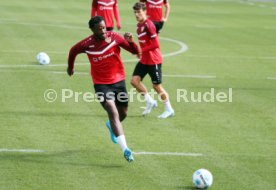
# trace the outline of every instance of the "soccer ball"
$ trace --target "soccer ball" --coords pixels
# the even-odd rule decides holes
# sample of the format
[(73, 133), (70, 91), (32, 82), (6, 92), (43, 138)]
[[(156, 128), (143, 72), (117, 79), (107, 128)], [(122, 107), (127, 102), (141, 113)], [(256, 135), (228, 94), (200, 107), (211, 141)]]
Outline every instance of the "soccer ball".
[(192, 180), (194, 184), (196, 187), (197, 188), (202, 189), (206, 189), (212, 185), (213, 181), (213, 177), (212, 175), (208, 170), (204, 169), (200, 169), (196, 171), (195, 171), (192, 177)]
[(50, 63), (50, 59), (48, 55), (44, 52), (41, 52), (37, 54), (36, 58), (39, 64), (44, 65), (49, 64)]

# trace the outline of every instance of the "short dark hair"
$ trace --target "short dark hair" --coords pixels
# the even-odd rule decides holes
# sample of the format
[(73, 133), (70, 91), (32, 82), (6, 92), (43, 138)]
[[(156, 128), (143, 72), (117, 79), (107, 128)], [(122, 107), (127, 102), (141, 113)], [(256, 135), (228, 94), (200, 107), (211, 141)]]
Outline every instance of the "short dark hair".
[(90, 29), (94, 28), (95, 25), (100, 23), (100, 22), (104, 21), (103, 17), (99, 16), (94, 16), (96, 17), (93, 17), (90, 19), (88, 25), (89, 23), (89, 27)]
[(134, 4), (133, 9), (134, 10), (141, 10), (141, 8), (144, 12), (146, 9), (146, 4), (141, 2), (138, 2)]

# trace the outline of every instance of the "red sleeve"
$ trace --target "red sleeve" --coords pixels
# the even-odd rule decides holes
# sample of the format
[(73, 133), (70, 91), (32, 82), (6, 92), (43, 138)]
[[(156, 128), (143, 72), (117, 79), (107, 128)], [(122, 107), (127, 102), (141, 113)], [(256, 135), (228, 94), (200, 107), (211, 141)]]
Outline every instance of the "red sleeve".
[(143, 48), (142, 47), (142, 52), (145, 52), (153, 50), (157, 48), (159, 48), (159, 42), (157, 37), (156, 37), (151, 40), (151, 44)]
[(159, 48), (159, 42), (157, 36), (155, 25), (150, 21), (148, 21), (147, 24), (147, 34), (151, 40), (151, 44), (142, 48), (142, 52), (144, 52), (149, 51), (154, 49)]
[(81, 53), (85, 53), (85, 50), (84, 41), (81, 41), (79, 42), (72, 47), (69, 52), (68, 59), (68, 68), (73, 69), (74, 67), (75, 60), (77, 55)]
[(119, 17), (118, 5), (117, 0), (116, 1), (114, 5), (114, 14), (116, 22), (118, 27), (121, 28), (120, 15)]
[(93, 0), (92, 3), (91, 13), (91, 17), (92, 17), (96, 16), (97, 8), (97, 0)]
[(116, 40), (119, 45), (119, 46), (133, 54), (137, 54), (139, 53), (139, 49), (136, 43), (130, 43), (127, 41), (121, 36), (117, 34), (116, 36)]

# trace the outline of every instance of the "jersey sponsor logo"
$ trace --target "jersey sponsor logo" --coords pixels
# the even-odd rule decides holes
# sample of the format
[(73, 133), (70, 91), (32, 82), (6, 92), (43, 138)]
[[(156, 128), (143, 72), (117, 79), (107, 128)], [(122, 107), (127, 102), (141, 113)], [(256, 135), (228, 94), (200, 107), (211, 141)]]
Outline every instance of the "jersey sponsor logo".
[(96, 55), (100, 55), (104, 53), (114, 46), (116, 43), (116, 41), (113, 41), (113, 42), (109, 44), (106, 48), (101, 51), (86, 51), (87, 54)]
[(150, 3), (149, 8), (153, 8), (154, 10), (154, 8), (158, 9), (162, 9), (162, 5), (153, 5), (151, 4)]
[(104, 10), (113, 10), (113, 7), (100, 6), (99, 8), (101, 11)]
[(115, 53), (113, 50), (111, 53), (101, 56), (95, 57), (93, 57), (93, 61), (96, 62), (98, 62), (108, 58), (116, 54)]
[(94, 48), (96, 46), (94, 45), (90, 45), (89, 48)]
[(152, 0), (147, 0), (147, 2), (148, 2), (155, 5), (163, 3), (164, 0), (161, 0), (156, 2)]

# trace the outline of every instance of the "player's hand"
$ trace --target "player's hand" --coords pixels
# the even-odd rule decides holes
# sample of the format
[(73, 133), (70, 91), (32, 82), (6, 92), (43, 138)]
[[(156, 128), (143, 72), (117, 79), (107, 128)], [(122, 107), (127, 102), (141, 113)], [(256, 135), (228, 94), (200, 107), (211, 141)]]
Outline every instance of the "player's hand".
[(140, 50), (137, 55), (136, 55), (138, 59), (141, 59), (142, 57), (142, 52)]
[(128, 32), (127, 31), (124, 35), (125, 40), (131, 43), (135, 42), (134, 41), (132, 34)]
[(71, 76), (74, 74), (74, 70), (69, 68), (67, 68), (67, 73), (70, 77)]
[(121, 25), (117, 25), (117, 29), (120, 30), (121, 29)]
[(163, 17), (162, 20), (163, 22), (167, 22), (168, 19)]

